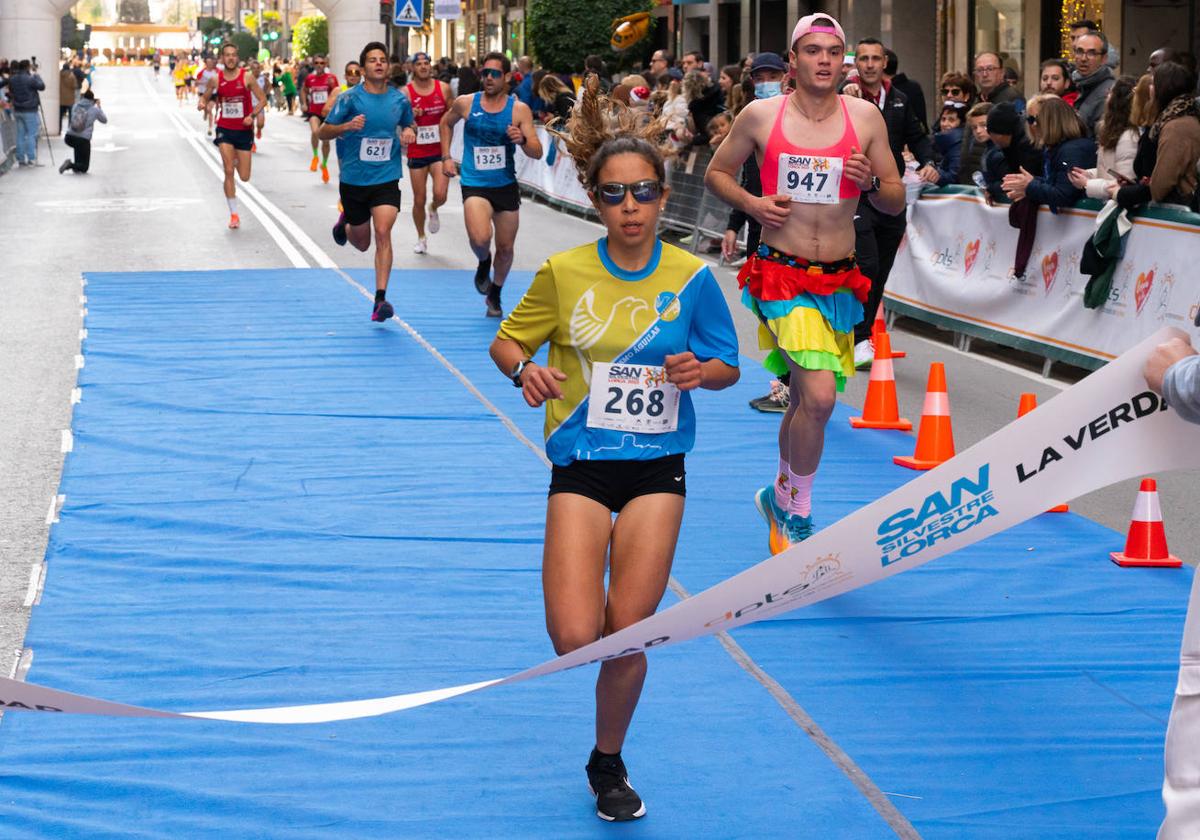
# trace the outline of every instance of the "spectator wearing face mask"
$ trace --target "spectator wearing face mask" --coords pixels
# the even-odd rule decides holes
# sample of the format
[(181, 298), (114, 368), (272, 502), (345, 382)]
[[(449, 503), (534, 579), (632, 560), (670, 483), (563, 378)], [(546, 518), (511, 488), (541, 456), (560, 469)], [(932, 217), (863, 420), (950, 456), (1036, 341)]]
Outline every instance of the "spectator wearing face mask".
[[(789, 67), (777, 53), (763, 52), (754, 56), (748, 75), (754, 86), (749, 99), (768, 99), (785, 94), (783, 83)], [(730, 213), (722, 244), (722, 254), (725, 261), (733, 263), (740, 259), (737, 249), (737, 237), (742, 228), (746, 227), (746, 254), (753, 253), (757, 250), (761, 240), (761, 224), (751, 216), (735, 208)], [(789, 392), (787, 386), (775, 379), (766, 395), (750, 400), (750, 406), (760, 411), (771, 413), (780, 413), (786, 411), (789, 405)], [(742, 187), (753, 196), (762, 196), (762, 189), (759, 165), (755, 156), (750, 154), (743, 165), (740, 182)]]

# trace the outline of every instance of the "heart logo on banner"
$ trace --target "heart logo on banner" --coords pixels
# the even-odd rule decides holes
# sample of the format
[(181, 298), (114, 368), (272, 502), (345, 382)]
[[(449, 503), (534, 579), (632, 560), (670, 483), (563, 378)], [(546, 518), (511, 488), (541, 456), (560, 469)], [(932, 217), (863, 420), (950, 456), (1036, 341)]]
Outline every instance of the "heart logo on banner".
[(1058, 265), (1058, 252), (1056, 251), (1043, 258), (1041, 265), (1045, 289), (1048, 294), (1054, 282), (1057, 273)]
[(1155, 271), (1151, 270), (1152, 271), (1140, 273), (1135, 286), (1135, 300), (1136, 312), (1140, 314), (1153, 286)]
[(967, 245), (964, 259), (965, 273), (969, 275), (976, 261), (980, 247), (980, 239), (977, 239)]

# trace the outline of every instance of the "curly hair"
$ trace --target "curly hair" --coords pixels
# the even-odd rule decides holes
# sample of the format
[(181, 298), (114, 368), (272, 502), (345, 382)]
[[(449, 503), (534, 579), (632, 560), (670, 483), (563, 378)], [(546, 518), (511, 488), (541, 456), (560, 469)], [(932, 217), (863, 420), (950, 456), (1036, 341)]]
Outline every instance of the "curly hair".
[(666, 130), (663, 122), (657, 118), (649, 119), (620, 102), (601, 94), (598, 76), (587, 77), (581, 89), (579, 104), (562, 131), (550, 127), (552, 134), (563, 141), (576, 166), (580, 183), (589, 191), (596, 187), (600, 170), (610, 157), (628, 153), (639, 155), (653, 167), (659, 180), (666, 182), (665, 161), (674, 151), (664, 140)]

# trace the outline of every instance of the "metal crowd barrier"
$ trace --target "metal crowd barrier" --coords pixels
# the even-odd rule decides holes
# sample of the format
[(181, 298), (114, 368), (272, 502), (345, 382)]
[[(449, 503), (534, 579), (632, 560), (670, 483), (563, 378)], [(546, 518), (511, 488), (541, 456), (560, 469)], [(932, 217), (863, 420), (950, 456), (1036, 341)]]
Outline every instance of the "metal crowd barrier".
[(16, 158), (16, 145), (17, 137), (16, 122), (11, 109), (6, 108), (0, 111), (0, 174), (4, 174), (14, 166)]

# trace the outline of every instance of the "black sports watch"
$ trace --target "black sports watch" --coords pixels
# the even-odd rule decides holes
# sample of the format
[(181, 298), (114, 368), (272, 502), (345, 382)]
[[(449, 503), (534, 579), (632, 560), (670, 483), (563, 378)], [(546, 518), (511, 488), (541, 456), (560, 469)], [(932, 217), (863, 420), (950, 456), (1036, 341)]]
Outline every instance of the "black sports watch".
[(516, 388), (524, 388), (520, 378), (524, 369), (530, 364), (531, 360), (526, 359), (519, 362), (514, 368), (512, 372), (509, 376)]
[(863, 191), (867, 194), (872, 194), (878, 192), (880, 188), (880, 180), (878, 176), (872, 176), (870, 189)]

